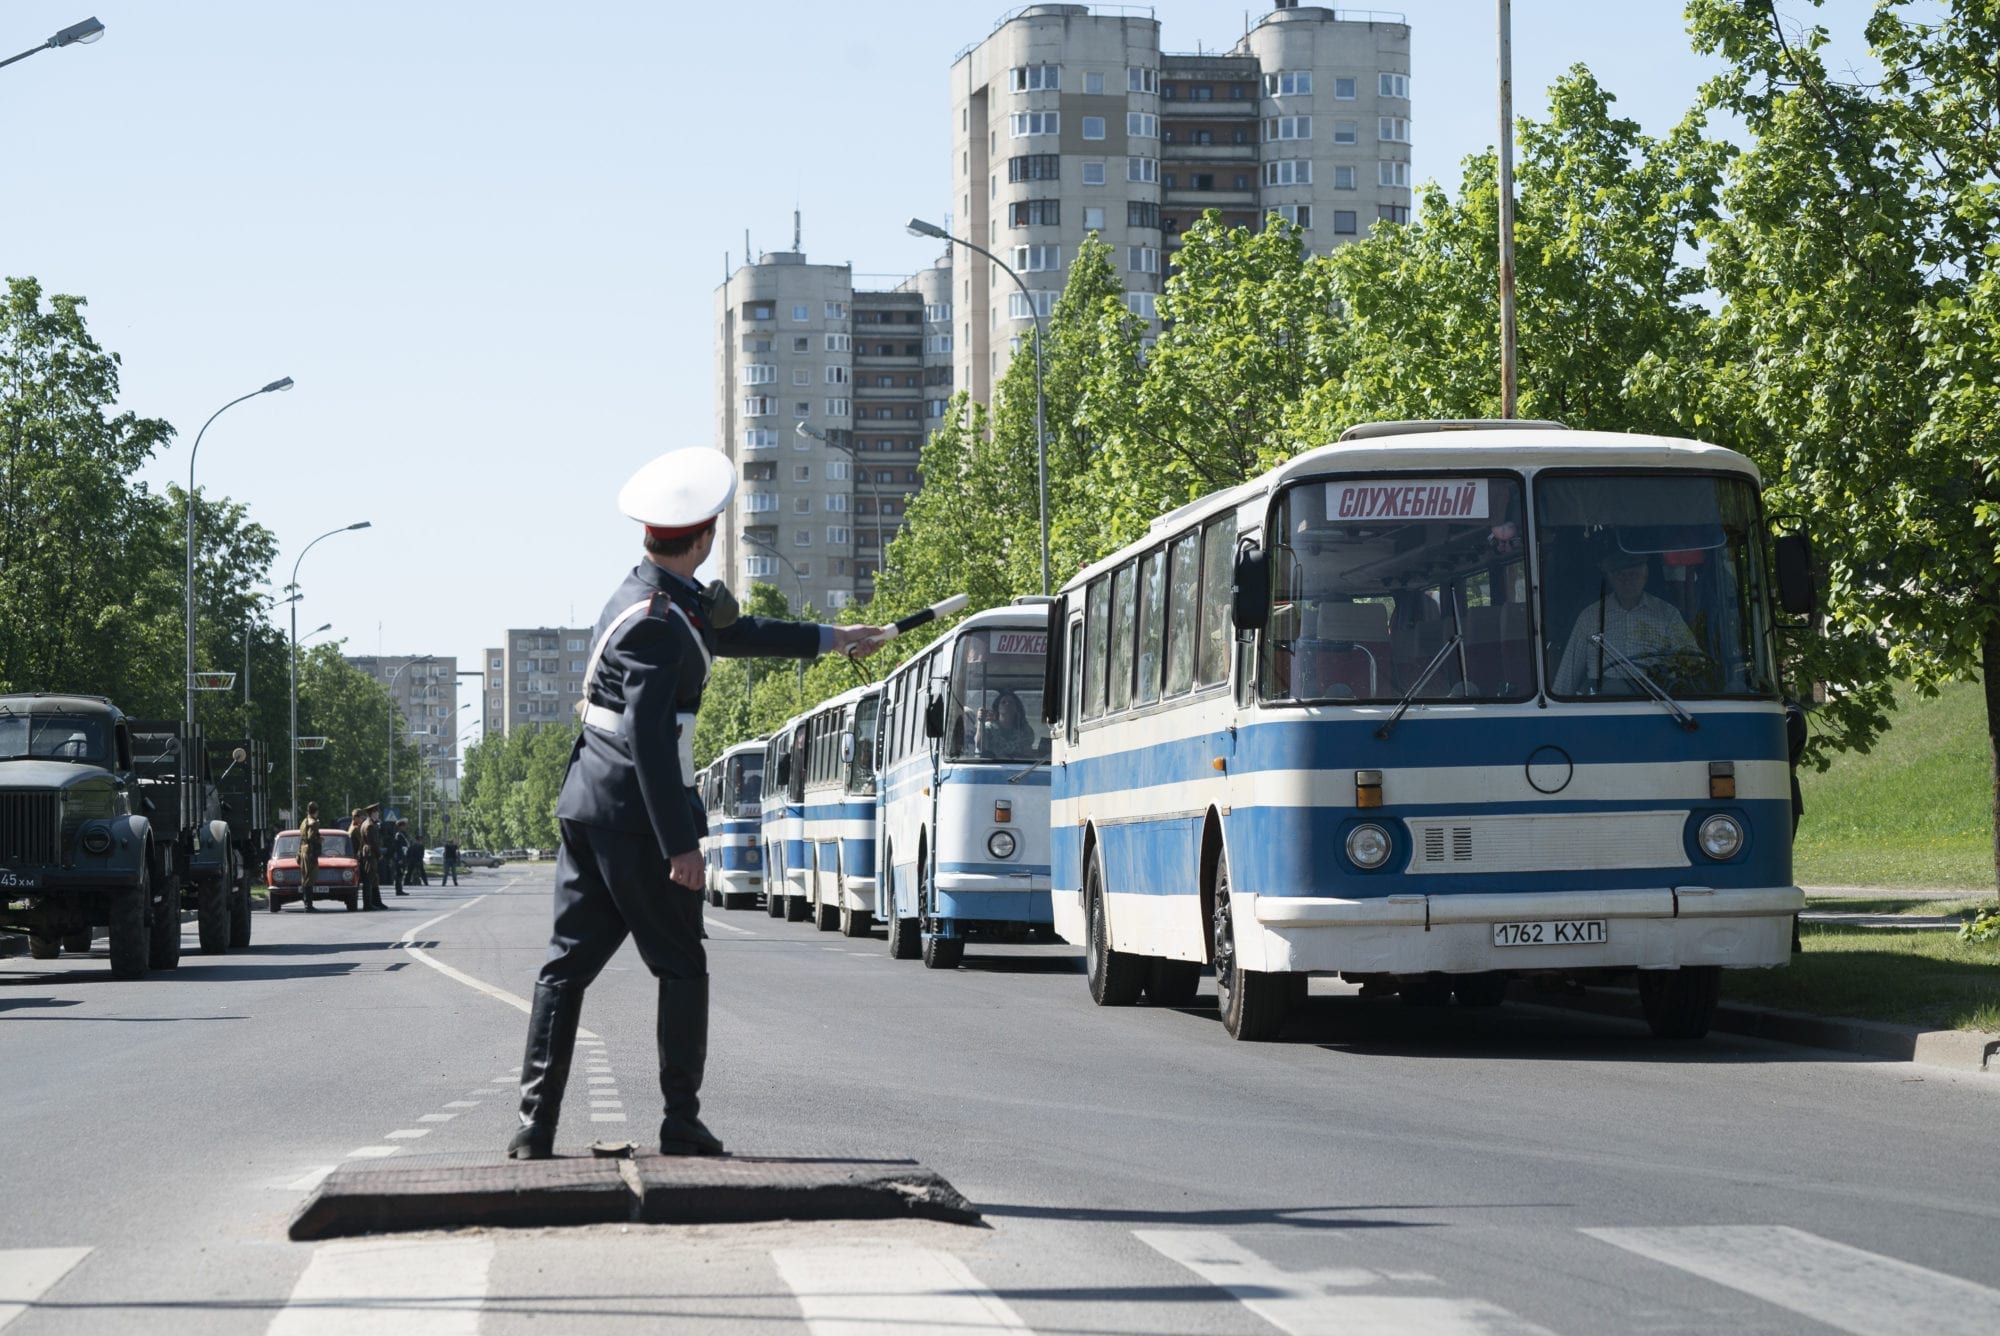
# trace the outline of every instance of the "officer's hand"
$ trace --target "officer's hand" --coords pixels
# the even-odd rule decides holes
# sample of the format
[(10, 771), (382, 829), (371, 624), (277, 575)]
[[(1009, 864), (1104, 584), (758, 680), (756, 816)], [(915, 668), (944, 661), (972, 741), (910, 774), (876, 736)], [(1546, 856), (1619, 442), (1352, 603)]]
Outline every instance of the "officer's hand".
[(842, 653), (851, 658), (865, 658), (886, 644), (887, 628), (876, 626), (835, 626), (833, 648), (835, 653)]
[(704, 859), (697, 850), (673, 856), (670, 860), (670, 876), (673, 881), (692, 890), (702, 890), (704, 882)]

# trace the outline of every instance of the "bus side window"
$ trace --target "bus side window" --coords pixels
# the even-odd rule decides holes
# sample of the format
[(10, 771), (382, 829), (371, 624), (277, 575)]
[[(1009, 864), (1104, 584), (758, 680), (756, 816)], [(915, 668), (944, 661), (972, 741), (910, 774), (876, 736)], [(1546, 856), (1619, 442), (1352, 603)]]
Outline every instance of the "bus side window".
[(1066, 700), (1063, 723), (1067, 739), (1072, 743), (1076, 740), (1078, 718), (1082, 705), (1082, 683), (1085, 646), (1082, 633), (1083, 623), (1081, 617), (1071, 619), (1065, 639), (1068, 648), (1069, 660), (1067, 679)]
[(1089, 584), (1086, 599), (1086, 617), (1085, 630), (1086, 654), (1084, 670), (1083, 715), (1086, 719), (1097, 719), (1104, 713), (1106, 698), (1106, 680), (1109, 618), (1108, 614), (1109, 576), (1100, 576)]
[(1198, 654), (1195, 679), (1200, 686), (1215, 686), (1228, 680), (1230, 669), (1230, 647), (1233, 629), (1230, 624), (1231, 589), (1233, 582), (1233, 559), (1236, 530), (1234, 514), (1213, 519), (1203, 531)]
[(1112, 581), (1111, 636), (1109, 664), (1107, 707), (1112, 712), (1122, 711), (1130, 704), (1132, 692), (1134, 629), (1136, 609), (1135, 566), (1129, 562), (1114, 572)]
[(1199, 561), (1198, 536), (1190, 532), (1172, 544), (1169, 566), (1166, 641), (1165, 694), (1170, 697), (1187, 691), (1193, 683), (1196, 646), (1196, 621)]
[(1166, 552), (1160, 548), (1141, 558), (1138, 594), (1138, 611), (1135, 704), (1146, 705), (1160, 699), (1164, 640), (1164, 612), (1166, 592)]

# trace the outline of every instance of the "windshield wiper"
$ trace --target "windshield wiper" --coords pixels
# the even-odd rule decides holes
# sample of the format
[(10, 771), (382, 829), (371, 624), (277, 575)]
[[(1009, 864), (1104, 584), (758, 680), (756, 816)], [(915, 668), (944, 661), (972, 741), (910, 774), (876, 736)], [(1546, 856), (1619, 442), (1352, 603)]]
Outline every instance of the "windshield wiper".
[(1459, 646), (1462, 640), (1462, 634), (1454, 634), (1440, 648), (1418, 677), (1407, 693), (1403, 696), (1389, 719), (1376, 731), (1375, 736), (1381, 740), (1387, 740), (1416, 697), (1434, 674)]
[(1667, 708), (1685, 731), (1698, 731), (1699, 722), (1625, 654), (1607, 642), (1602, 633), (1594, 633), (1588, 636), (1589, 642), (1611, 657), (1616, 664), (1628, 671), (1653, 698)]

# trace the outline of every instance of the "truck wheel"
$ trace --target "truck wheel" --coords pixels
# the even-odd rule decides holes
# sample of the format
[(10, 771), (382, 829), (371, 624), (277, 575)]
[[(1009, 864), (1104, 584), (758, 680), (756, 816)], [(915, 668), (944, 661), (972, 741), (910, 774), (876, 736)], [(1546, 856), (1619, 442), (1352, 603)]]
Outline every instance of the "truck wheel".
[(197, 890), (197, 920), (199, 949), (202, 954), (221, 954), (227, 950), (229, 935), (229, 889), (226, 881), (220, 877), (201, 883)]
[(1146, 998), (1151, 1005), (1176, 1008), (1189, 1006), (1194, 1000), (1199, 989), (1201, 967), (1199, 962), (1155, 958), (1150, 961), (1145, 988)]
[(146, 975), (149, 959), (149, 944), (145, 914), (151, 897), (150, 877), (143, 867), (137, 885), (113, 893), (109, 909), (109, 957), (113, 977), (121, 979), (137, 979)]
[(1085, 880), (1087, 890), (1086, 959), (1087, 986), (1093, 1002), (1100, 1006), (1131, 1006), (1138, 1000), (1144, 983), (1143, 961), (1134, 955), (1112, 949), (1109, 942), (1101, 859), (1093, 848), (1086, 867)]
[(31, 958), (38, 960), (56, 959), (60, 953), (61, 940), (55, 937), (30, 934), (29, 939)]
[(1237, 964), (1234, 948), (1233, 921), (1226, 860), (1219, 860), (1215, 874), (1214, 946), (1218, 1002), (1225, 1028), (1232, 1038), (1243, 1041), (1270, 1040), (1278, 1035), (1297, 987), (1286, 975), (1247, 970)]
[(230, 921), (229, 946), (233, 949), (241, 949), (250, 946), (252, 936), (253, 908), (246, 878), (245, 883), (235, 888), (230, 897)]
[(1698, 966), (1667, 970), (1651, 970), (1638, 972), (1638, 991), (1645, 1018), (1655, 1038), (1674, 1040), (1700, 1039), (1708, 1032), (1719, 997), (1720, 967)]
[(88, 954), (92, 951), (94, 943), (92, 934), (88, 929), (65, 936), (62, 940), (62, 949), (73, 954)]
[(148, 907), (152, 916), (149, 926), (149, 964), (154, 969), (164, 970), (177, 968), (180, 962), (181, 948), (181, 924), (179, 914), (179, 895), (169, 894), (158, 903)]

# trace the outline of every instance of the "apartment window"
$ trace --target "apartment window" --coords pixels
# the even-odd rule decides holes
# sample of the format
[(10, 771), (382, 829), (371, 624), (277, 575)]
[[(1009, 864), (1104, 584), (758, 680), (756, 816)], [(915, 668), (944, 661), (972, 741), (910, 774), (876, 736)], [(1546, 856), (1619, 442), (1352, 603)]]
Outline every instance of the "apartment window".
[(1051, 199), (1016, 201), (1008, 206), (1009, 228), (1033, 226), (1055, 226), (1060, 224), (1059, 201)]
[(1159, 273), (1159, 252), (1155, 247), (1133, 246), (1128, 248), (1128, 271), (1155, 274)]
[(810, 514), (813, 509), (813, 497), (801, 495), (793, 498), (793, 514)]
[(776, 573), (776, 558), (767, 556), (747, 556), (744, 560), (745, 575), (752, 578), (770, 577)]
[(793, 482), (806, 482), (811, 480), (811, 464), (795, 464), (793, 471)]
[(802, 303), (791, 306), (791, 319), (795, 322), (807, 322), (809, 318), (809, 305)]
[(1312, 163), (1310, 159), (1268, 161), (1263, 168), (1263, 185), (1268, 186), (1312, 185)]
[(1358, 235), (1357, 212), (1352, 210), (1334, 210), (1332, 215), (1333, 219), (1333, 232), (1337, 235)]
[(1105, 212), (1102, 206), (1085, 206), (1083, 210), (1083, 224), (1086, 232), (1101, 232), (1105, 225)]
[(1237, 191), (1247, 191), (1250, 187), (1250, 179), (1248, 175), (1239, 173), (1233, 175), (1233, 189)]
[(1128, 309), (1135, 315), (1148, 320), (1156, 319), (1157, 294), (1149, 292), (1128, 292), (1124, 295)]
[(1037, 111), (1013, 113), (1009, 115), (1010, 138), (1016, 139), (1029, 137), (1058, 135), (1059, 131), (1059, 111)]
[(793, 535), (792, 546), (802, 548), (813, 546), (813, 538), (811, 529), (795, 529)]
[(851, 335), (844, 333), (829, 333), (824, 336), (824, 349), (828, 352), (845, 352), (850, 351), (851, 343)]
[(529, 715), (529, 705), (526, 701), (517, 704), (517, 714), (524, 716)]
[(1247, 99), (1247, 87), (1242, 84), (1231, 84), (1229, 92), (1230, 101), (1243, 101)]
[(1190, 84), (1189, 93), (1192, 100), (1202, 102), (1212, 101), (1213, 95), (1212, 86), (1204, 84)]
[(1060, 269), (1060, 247), (1053, 245), (1023, 245), (1014, 247), (1014, 267), (1017, 272), (1041, 272)]
[(1128, 92), (1158, 93), (1157, 69), (1142, 67), (1128, 67)]
[(1402, 224), (1407, 224), (1410, 219), (1409, 207), (1404, 205), (1378, 205), (1377, 211), (1379, 220)]
[(850, 401), (845, 398), (830, 398), (826, 401), (826, 416), (844, 418), (850, 415)]
[[(794, 416), (798, 418), (808, 418), (811, 414), (810, 401), (794, 401)], [(803, 443), (799, 448), (804, 448)]]
[(1086, 140), (1103, 140), (1106, 136), (1106, 122), (1104, 117), (1084, 116), (1082, 120), (1082, 137)]
[(1378, 163), (1378, 185), (1406, 187), (1409, 185), (1409, 162), (1383, 160)]
[(1378, 74), (1378, 96), (1407, 100), (1409, 97), (1409, 77), (1405, 74), (1385, 73)]
[(1126, 132), (1128, 136), (1146, 138), (1157, 138), (1159, 134), (1158, 118), (1154, 114), (1128, 111)]
[(843, 526), (828, 526), (826, 530), (826, 540), (829, 545), (847, 545), (850, 541), (850, 529)]
[(826, 302), (824, 306), (824, 315), (827, 320), (836, 320), (845, 319), (847, 315), (847, 310), (844, 303), (838, 302)]
[(1157, 183), (1159, 179), (1159, 164), (1157, 159), (1145, 157), (1127, 157), (1127, 182), (1148, 183)]
[(850, 373), (849, 368), (843, 365), (827, 365), (824, 370), (824, 376), (826, 384), (850, 384)]
[(1269, 117), (1265, 121), (1264, 137), (1267, 141), (1306, 140), (1312, 138), (1312, 118), (1308, 116)]
[(1045, 318), (1051, 315), (1059, 293), (1046, 290), (1034, 290), (1029, 293), (1014, 292), (1009, 294), (1008, 318), (1018, 320), (1031, 319), (1038, 315)]
[(1311, 229), (1311, 205), (1297, 204), (1299, 205), (1280, 205), (1275, 211), (1288, 222), (1301, 229)]
[(1056, 154), (1034, 154), (1011, 157), (1008, 164), (1008, 172), (1010, 183), (1028, 180), (1056, 180), (1060, 178), (1060, 156)]
[(752, 492), (745, 495), (745, 513), (775, 513), (778, 508), (778, 498), (775, 493)]
[(1378, 140), (1386, 142), (1410, 143), (1409, 119), (1398, 117), (1380, 117), (1378, 121)]
[(940, 323), (949, 324), (952, 318), (952, 306), (948, 303), (932, 303), (925, 306), (925, 320), (929, 323)]
[(1149, 201), (1127, 201), (1127, 227), (1160, 228), (1159, 205)]
[(948, 400), (938, 399), (934, 399), (926, 401), (926, 416), (933, 418), (941, 418), (945, 416), (948, 404)]
[(746, 396), (741, 403), (743, 416), (752, 418), (772, 415), (775, 411), (775, 400), (769, 396)]
[(810, 367), (796, 367), (792, 369), (791, 384), (795, 387), (803, 387), (812, 385)]
[(1211, 173), (1191, 173), (1189, 179), (1189, 189), (1197, 191), (1211, 191), (1215, 189), (1215, 176)]
[(1339, 100), (1355, 100), (1358, 95), (1358, 80), (1352, 77), (1336, 77), (1334, 81), (1334, 99)]
[(751, 428), (744, 431), (742, 440), (744, 448), (750, 450), (773, 448), (777, 442), (777, 434), (774, 429), (762, 428)]
[(1263, 78), (1265, 96), (1274, 98), (1298, 95), (1303, 96), (1312, 94), (1312, 75), (1310, 71), (1267, 73)]
[(825, 475), (828, 480), (835, 481), (846, 481), (849, 477), (851, 464), (845, 460), (835, 460), (828, 463), (826, 467)]
[(1211, 131), (1206, 129), (1197, 129), (1191, 132), (1191, 142), (1196, 146), (1213, 146), (1213, 135)]
[(1086, 95), (1102, 95), (1105, 91), (1105, 75), (1100, 71), (1091, 71), (1083, 74), (1083, 90)]
[(923, 346), (925, 354), (946, 354), (952, 351), (954, 337), (947, 333), (926, 335)]
[(1333, 168), (1333, 188), (1337, 190), (1356, 190), (1355, 169), (1350, 165), (1338, 165)]
[(766, 364), (746, 364), (742, 369), (742, 380), (745, 385), (773, 384), (776, 379), (776, 369), (774, 365)]
[(849, 496), (843, 492), (827, 495), (825, 509), (830, 512), (840, 513), (845, 512), (849, 509)]
[(773, 351), (773, 340), (766, 338), (758, 338), (756, 339), (744, 339), (743, 344), (743, 350), (747, 353), (767, 353)]
[(1170, 83), (1161, 84), (1160, 93), (1162, 100), (1174, 100), (1177, 96), (1175, 86)]
[(805, 353), (809, 351), (810, 341), (807, 336), (797, 336), (792, 338), (791, 343), (792, 351), (796, 353)]
[(1102, 186), (1106, 184), (1105, 162), (1086, 162), (1081, 165), (1081, 182), (1087, 186)]
[(1179, 190), (1179, 178), (1177, 173), (1169, 172), (1164, 176), (1164, 186), (1166, 190), (1171, 191)]
[(758, 321), (768, 321), (774, 319), (774, 306), (767, 304), (761, 304), (751, 307), (751, 319)]
[(1059, 91), (1059, 65), (1045, 64), (1011, 68), (1009, 72), (1009, 87), (1011, 92), (1048, 91)]

